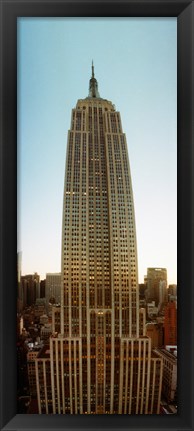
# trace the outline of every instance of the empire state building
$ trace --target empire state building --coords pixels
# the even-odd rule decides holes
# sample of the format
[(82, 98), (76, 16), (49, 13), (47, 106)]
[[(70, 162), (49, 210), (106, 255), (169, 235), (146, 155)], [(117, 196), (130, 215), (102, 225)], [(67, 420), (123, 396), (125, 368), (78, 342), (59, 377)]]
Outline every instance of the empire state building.
[(61, 271), (62, 275), (60, 321), (60, 330), (54, 331), (50, 338), (50, 345), (39, 354), (36, 360), (36, 376), (39, 413), (70, 414), (159, 414), (162, 377), (162, 361), (151, 349), (151, 339), (145, 336), (145, 310), (139, 308), (137, 249), (133, 193), (126, 139), (122, 129), (120, 114), (111, 102), (100, 97), (97, 81), (94, 74), (94, 67), (92, 63), (92, 74), (89, 84), (89, 96), (78, 100), (76, 106), (72, 111), (71, 126), (68, 135), (63, 206)]

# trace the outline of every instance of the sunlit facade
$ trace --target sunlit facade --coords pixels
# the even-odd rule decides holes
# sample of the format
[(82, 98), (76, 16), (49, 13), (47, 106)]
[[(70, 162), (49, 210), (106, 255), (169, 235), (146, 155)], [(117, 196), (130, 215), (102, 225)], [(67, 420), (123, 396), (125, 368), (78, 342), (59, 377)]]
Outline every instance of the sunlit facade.
[[(159, 414), (162, 374), (162, 360), (151, 352), (151, 341), (145, 334), (145, 317), (144, 310), (139, 310), (137, 250), (133, 194), (126, 139), (122, 129), (120, 114), (111, 102), (100, 97), (92, 64), (92, 75), (89, 85), (89, 97), (78, 100), (76, 107), (72, 112), (71, 127), (68, 134), (68, 140), (64, 192), (62, 234), (62, 263), (61, 310), (60, 333), (53, 333), (50, 339), (50, 356), (52, 403), (52, 412), (58, 414)], [(45, 409), (39, 395), (39, 413), (48, 413)], [(37, 370), (37, 391), (39, 386), (39, 376)]]

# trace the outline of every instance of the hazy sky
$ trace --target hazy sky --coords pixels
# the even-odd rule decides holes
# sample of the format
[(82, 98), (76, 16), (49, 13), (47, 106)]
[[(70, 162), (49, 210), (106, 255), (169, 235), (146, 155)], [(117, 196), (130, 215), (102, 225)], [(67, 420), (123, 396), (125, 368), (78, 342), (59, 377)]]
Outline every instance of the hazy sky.
[(138, 251), (139, 282), (143, 282), (148, 267), (166, 267), (168, 272), (168, 283), (177, 283), (177, 117), (177, 18), (19, 18), (18, 23), (18, 251), (22, 251), (22, 274), (38, 272), (43, 280), (47, 272), (60, 272), (61, 260), (61, 237), (63, 192), (66, 152), (67, 132), (70, 127), (71, 111), (78, 99), (88, 97), (88, 88), (91, 75), (91, 63), (93, 59), (101, 97), (112, 101), (121, 115), (123, 130), (126, 134), (131, 169), (135, 207)]

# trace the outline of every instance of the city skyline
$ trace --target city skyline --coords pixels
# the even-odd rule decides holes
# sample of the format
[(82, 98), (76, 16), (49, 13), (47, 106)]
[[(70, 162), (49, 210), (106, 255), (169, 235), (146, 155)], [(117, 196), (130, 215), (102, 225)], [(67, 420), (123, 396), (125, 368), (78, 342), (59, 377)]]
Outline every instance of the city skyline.
[[(67, 132), (70, 122), (70, 112), (78, 97), (83, 98), (87, 96), (91, 64), (93, 57), (101, 96), (106, 99), (112, 100), (122, 117), (123, 128), (126, 134), (131, 167), (134, 195), (138, 249), (139, 283), (143, 282), (148, 267), (166, 267), (169, 284), (176, 283), (176, 111), (176, 19), (25, 19), (21, 18), (18, 25), (18, 155), (18, 251), (22, 251), (22, 274), (38, 272), (43, 279), (47, 272), (60, 272), (63, 181), (64, 175), (64, 159), (66, 151)], [(102, 46), (101, 40), (105, 34), (109, 34), (115, 44), (117, 60), (114, 57), (114, 49), (109, 43)], [(69, 52), (73, 49), (75, 56), (71, 57)], [(88, 38), (89, 31), (92, 36), (90, 42)], [(99, 38), (93, 39), (96, 31)]]

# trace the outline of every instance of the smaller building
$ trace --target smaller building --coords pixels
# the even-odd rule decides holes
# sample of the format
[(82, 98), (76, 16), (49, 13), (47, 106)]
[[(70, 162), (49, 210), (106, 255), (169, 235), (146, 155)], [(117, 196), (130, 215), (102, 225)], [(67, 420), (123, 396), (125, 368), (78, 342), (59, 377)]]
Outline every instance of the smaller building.
[(44, 313), (45, 315), (46, 308), (45, 299), (43, 298), (40, 298), (36, 299), (36, 302), (34, 308), (34, 315), (35, 321), (38, 321), (39, 323), (40, 318)]
[(61, 273), (48, 273), (47, 272), (46, 277), (45, 293), (47, 308), (49, 303), (53, 304), (57, 304), (60, 303), (61, 299)]
[(40, 298), (45, 298), (45, 291), (46, 283), (46, 279), (42, 280), (40, 282)]
[(165, 268), (147, 268), (147, 278), (146, 276), (147, 293), (149, 302), (154, 301), (155, 301), (156, 306), (161, 306), (162, 303), (165, 299), (167, 283), (167, 269)]
[(155, 318), (158, 314), (158, 308), (155, 304), (155, 301), (153, 301), (147, 304), (147, 312), (148, 318), (153, 318), (153, 317)]
[(35, 363), (35, 359), (37, 356), (39, 351), (42, 346), (38, 346), (40, 347), (30, 349), (27, 354), (27, 368), (28, 372), (29, 390), (30, 394), (32, 398), (36, 397), (36, 380)]
[(168, 303), (165, 309), (164, 324), (164, 345), (176, 345), (177, 343), (177, 309), (176, 302), (173, 301)]
[(163, 360), (163, 372), (162, 391), (162, 395), (164, 396), (168, 403), (175, 401), (176, 394), (177, 390), (177, 350), (173, 349), (173, 353), (169, 350), (163, 348), (161, 349), (157, 349), (153, 350), (158, 354), (159, 358), (160, 356)]
[(145, 300), (145, 292), (147, 287), (145, 283), (141, 283), (140, 285), (139, 283), (139, 300)]
[(160, 323), (150, 322), (146, 324), (146, 335), (151, 338), (152, 348), (159, 348), (163, 347), (164, 343), (163, 326), (164, 325)]
[(168, 296), (167, 287), (167, 282), (164, 280), (160, 280), (159, 283), (159, 300), (158, 309), (161, 310), (162, 310), (163, 306), (167, 303)]
[(40, 276), (36, 273), (32, 274), (30, 274), (22, 276), (21, 277), (21, 288), (23, 304), (23, 307), (34, 305), (36, 301), (36, 299), (40, 297)]
[(168, 295), (175, 297), (177, 297), (177, 285), (175, 284), (170, 284), (168, 287)]
[(46, 314), (42, 314), (44, 315), (40, 316), (40, 325), (44, 325), (48, 323), (48, 316)]
[(52, 332), (52, 325), (49, 323), (41, 327), (41, 340), (46, 341), (48, 340)]

